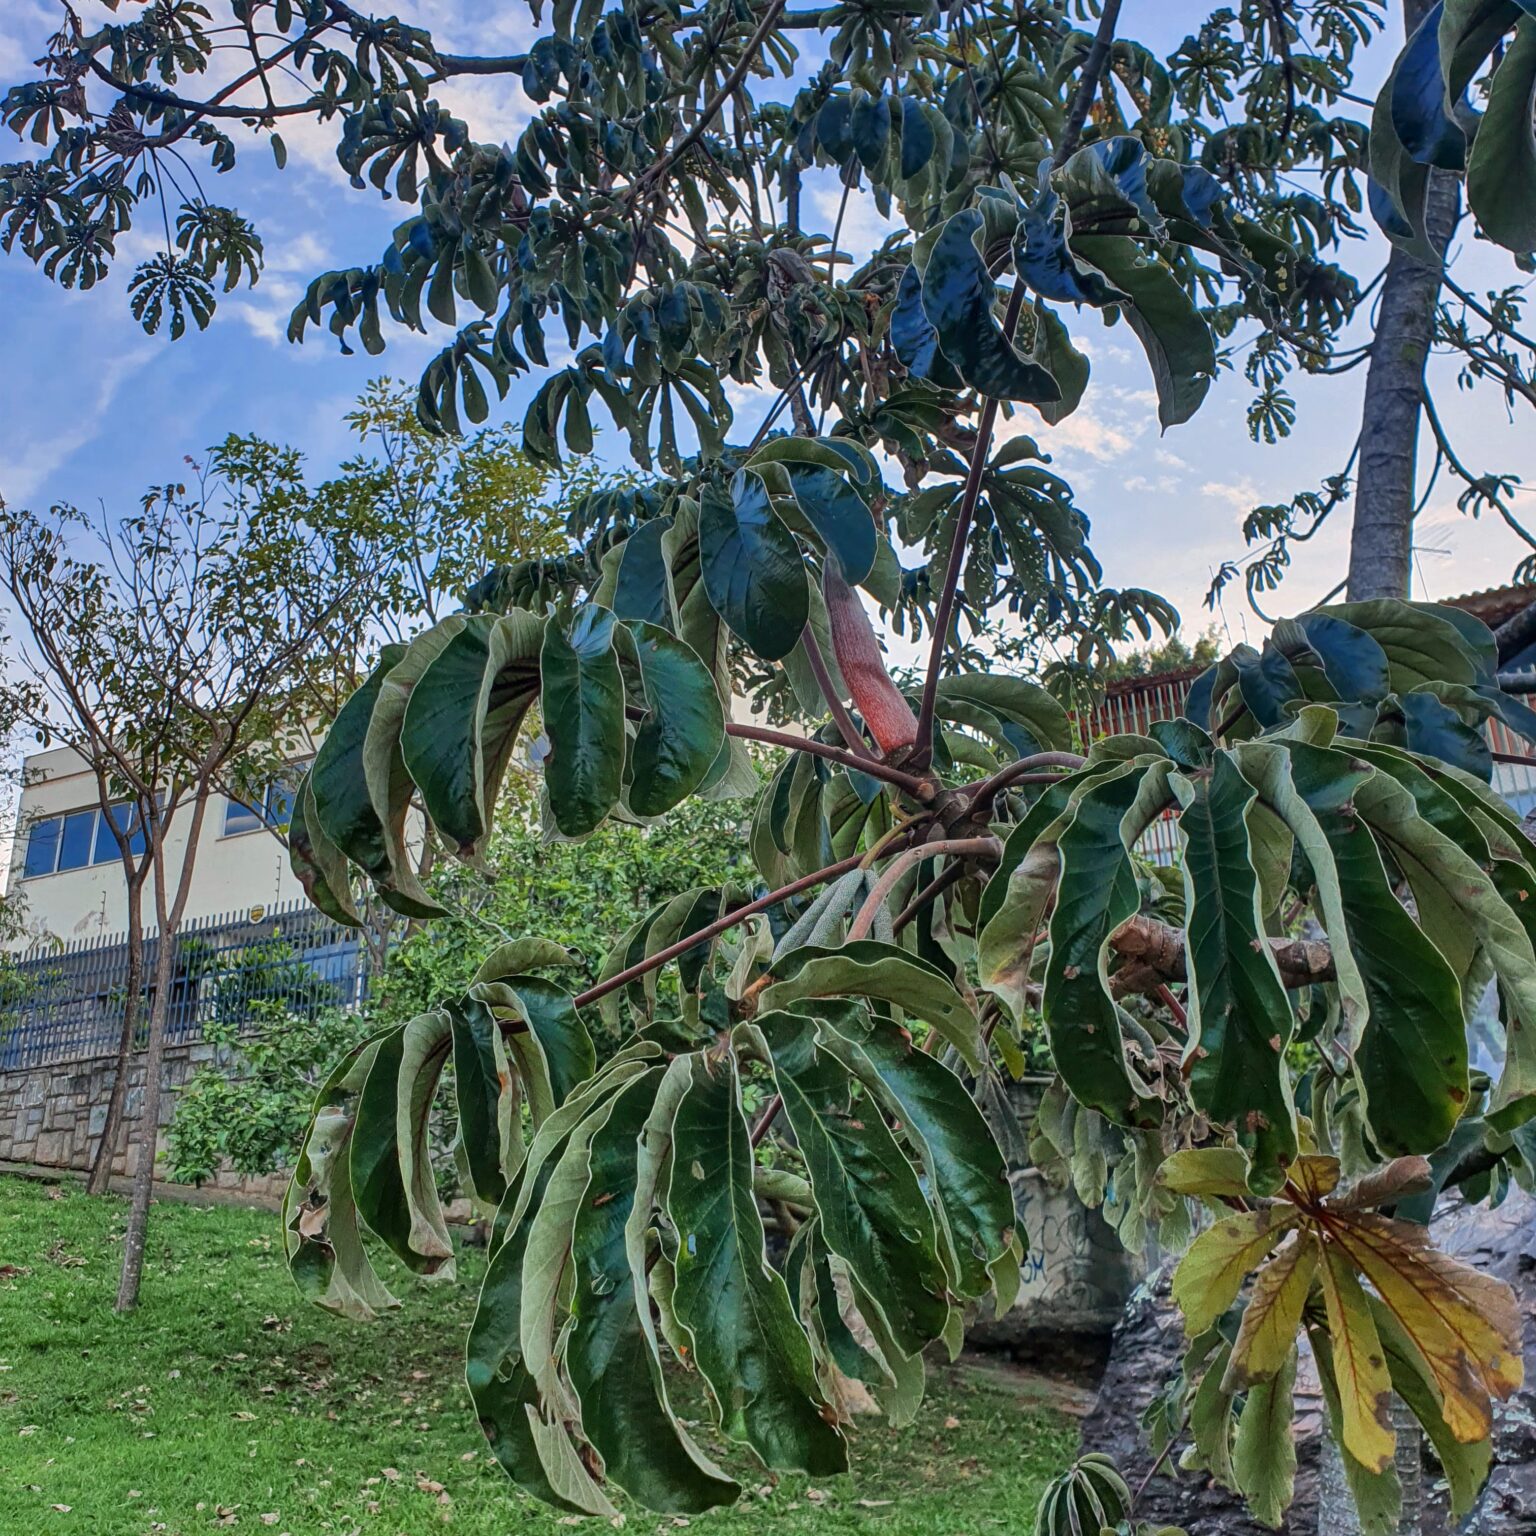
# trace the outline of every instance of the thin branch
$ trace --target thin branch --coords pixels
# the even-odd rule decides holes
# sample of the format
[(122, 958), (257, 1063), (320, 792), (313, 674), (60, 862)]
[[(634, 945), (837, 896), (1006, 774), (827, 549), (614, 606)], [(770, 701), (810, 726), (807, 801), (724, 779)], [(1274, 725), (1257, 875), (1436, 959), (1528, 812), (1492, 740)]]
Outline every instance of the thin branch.
[[(944, 583), (935, 613), (933, 632), (917, 729), (917, 742), (911, 761), (925, 767), (931, 758), (937, 688), (954, 608), (965, 548), (979, 496), (1000, 402), (997, 398), (987, 397), (979, 419), (968, 472), (946, 562)], [(1005, 339), (1011, 344), (1019, 319), (1025, 294), (1024, 282), (1016, 280), (1002, 326)]]
[(990, 857), (994, 862), (1001, 853), (1001, 843), (996, 837), (979, 837), (935, 840), (910, 849), (895, 857), (878, 879), (849, 927), (848, 938), (850, 943), (868, 937), (878, 912), (909, 868), (931, 857), (946, 856), (957, 858)]
[(793, 896), (845, 873), (859, 865), (862, 855), (854, 854), (738, 908), (712, 923), (575, 996), (573, 1003), (577, 1008), (586, 1006), (618, 990), (711, 938)]
[(810, 738), (770, 729), (728, 722), (725, 728), (728, 735), (782, 747), (792, 751), (803, 751), (837, 762), (843, 766), (891, 783), (920, 798), (928, 797), (935, 788), (934, 781), (904, 771), (873, 758), (865, 758)]
[(1040, 774), (1037, 770), (1057, 768), (1074, 771), (1084, 766), (1086, 759), (1078, 754), (1052, 751), (1032, 755), (1015, 761), (973, 787), (970, 792), (973, 803), (977, 808), (1013, 784), (1020, 782), (1048, 782), (1061, 775)]
[(639, 184), (642, 188), (660, 180), (705, 133), (723, 105), (741, 85), (750, 69), (762, 44), (773, 29), (785, 7), (786, 0), (771, 0), (759, 24), (746, 43), (741, 57), (715, 94), (706, 103), (693, 127), (675, 147), (643, 173)]
[(924, 908), (930, 905), (946, 890), (960, 879), (964, 872), (964, 864), (958, 860), (953, 860), (911, 899), (907, 907), (893, 920), (893, 931), (899, 933), (915, 919)]
[(838, 694), (812, 626), (807, 622), (801, 637), (808, 663), (825, 700), (832, 718), (844, 740), (854, 754), (863, 758), (875, 757)]
[(1083, 71), (1066, 115), (1062, 137), (1053, 155), (1054, 164), (1061, 165), (1076, 150), (1102, 76), (1109, 59), (1122, 0), (1106, 0), (1094, 41), (1085, 59)]

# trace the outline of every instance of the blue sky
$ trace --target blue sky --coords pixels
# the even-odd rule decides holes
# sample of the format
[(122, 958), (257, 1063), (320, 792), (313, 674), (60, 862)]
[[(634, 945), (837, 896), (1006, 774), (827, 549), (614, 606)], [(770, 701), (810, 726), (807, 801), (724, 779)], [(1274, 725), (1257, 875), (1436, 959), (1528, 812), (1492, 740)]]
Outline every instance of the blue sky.
[[(286, 126), (290, 168), (278, 174), (266, 144), (250, 142), (230, 177), (203, 176), (207, 192), (252, 217), (266, 240), (266, 269), (257, 287), (224, 297), (211, 330), (175, 342), (141, 333), (121, 293), (131, 267), (155, 242), (139, 229), (119, 246), (123, 259), (109, 289), (81, 295), (56, 288), (19, 255), (0, 259), (0, 492), (10, 504), (42, 510), (59, 500), (129, 512), (145, 486), (180, 478), (185, 462), (231, 431), (256, 432), (299, 447), (322, 473), (351, 449), (341, 416), (369, 378), (386, 371), (412, 381), (441, 340), (390, 330), (384, 357), (343, 356), (324, 332), (295, 347), (284, 338), (288, 313), (310, 276), (328, 267), (375, 260), (403, 209), (352, 189), (334, 159), (335, 129)], [(1297, 381), (1298, 430), (1276, 448), (1251, 444), (1243, 418), (1250, 391), (1240, 375), (1223, 375), (1194, 421), (1159, 437), (1146, 362), (1123, 326), (1110, 331), (1086, 313), (1073, 330), (1094, 361), (1094, 379), (1081, 410), (1055, 430), (1019, 420), (1054, 456), (1090, 517), (1107, 582), (1158, 589), (1184, 611), (1186, 632), (1210, 622), (1200, 603), (1219, 561), (1241, 555), (1240, 520), (1254, 503), (1282, 500), (1342, 466), (1357, 428), (1364, 369), (1330, 380)], [(1456, 488), (1443, 476), (1420, 520), (1415, 596), (1441, 597), (1506, 581), (1521, 548), (1508, 531), (1455, 510)], [(1434, 365), (1445, 417), (1470, 463), (1536, 475), (1536, 437), (1527, 418), (1510, 422), (1496, 394), (1457, 391), (1453, 367)], [(538, 34), (524, 3), (485, 6), (472, 0), (412, 0), (400, 13), (431, 26), (446, 46), (478, 53), (517, 49)], [(525, 120), (528, 105), (510, 82), (477, 79), (438, 93), (481, 139), (512, 138)], [(1332, 528), (1307, 547), (1276, 603), (1276, 611), (1297, 612), (1327, 592), (1343, 574), (1348, 527), (1344, 508)], [(0, 82), (24, 79), (59, 11), (49, 0), (6, 0), (0, 20)], [(1176, 43), (1206, 9), (1181, 0), (1130, 0), (1122, 29), (1157, 46)], [(1458, 270), (1468, 287), (1508, 281), (1504, 258), (1471, 249)], [(871, 204), (851, 208), (843, 247), (858, 252), (884, 234)], [(1232, 588), (1221, 615), (1231, 639), (1252, 638), (1265, 628)], [(1362, 75), (1372, 83), (1387, 68), (1400, 36), (1395, 25), (1372, 49)], [(765, 402), (737, 392), (738, 425), (750, 428)], [(517, 381), (503, 410), (515, 421), (535, 383)], [(1374, 246), (1349, 258), (1356, 271), (1371, 272), (1382, 254)], [(1514, 498), (1536, 515), (1529, 493)]]

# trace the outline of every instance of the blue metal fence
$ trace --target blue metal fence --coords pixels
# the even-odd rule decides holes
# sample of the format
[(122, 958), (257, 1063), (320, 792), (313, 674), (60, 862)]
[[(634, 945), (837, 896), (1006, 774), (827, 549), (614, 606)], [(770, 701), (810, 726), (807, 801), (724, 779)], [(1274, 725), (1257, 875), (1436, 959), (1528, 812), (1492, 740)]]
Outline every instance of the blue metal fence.
[[(256, 921), (246, 914), (220, 914), (185, 925), (178, 935), (167, 1024), (167, 1044), (197, 1042), (211, 1022), (242, 1029), (254, 1026), (273, 1005), (309, 1014), (330, 1006), (354, 1007), (366, 997), (369, 983), (368, 953), (359, 936), (302, 901), (267, 911)], [(0, 972), (0, 1071), (116, 1054), (121, 1033), (127, 971), (127, 944), (123, 935), (34, 949), (9, 961)], [(145, 970), (136, 1046), (145, 1045), (159, 941), (151, 936), (145, 943)]]

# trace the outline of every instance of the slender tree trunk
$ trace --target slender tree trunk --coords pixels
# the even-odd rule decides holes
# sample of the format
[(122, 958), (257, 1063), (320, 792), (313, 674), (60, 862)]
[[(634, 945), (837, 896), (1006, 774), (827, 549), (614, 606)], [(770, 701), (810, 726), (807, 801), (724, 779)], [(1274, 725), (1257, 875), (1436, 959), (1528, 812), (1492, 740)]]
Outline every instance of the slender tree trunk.
[[(1423, 262), (1393, 247), (1380, 295), (1376, 331), (1371, 345), (1363, 407), (1360, 452), (1348, 576), (1349, 600), (1409, 596), (1417, 455), (1425, 374), (1441, 280), (1441, 264)], [(1438, 253), (1445, 252), (1460, 212), (1459, 183), (1453, 173), (1431, 171), (1427, 215), (1429, 240)], [(1429, 0), (1404, 0), (1405, 29), (1410, 34), (1430, 7)]]
[(178, 948), (178, 937), (193, 877), (213, 778), (223, 759), (217, 756), (201, 764), (174, 900), (168, 900), (165, 859), (170, 827), (165, 821), (153, 827), (152, 873), (158, 931), (154, 988), (145, 1058), (144, 1104), (139, 1126), (139, 1153), (135, 1166), (129, 1217), (124, 1239), (124, 1257), (115, 1309), (119, 1313), (133, 1310), (137, 1305), (143, 1267), (157, 1143), (166, 1035)]
[(115, 1077), (100, 1138), (97, 1145), (87, 1183), (87, 1192), (99, 1196), (107, 1192), (119, 1143), (135, 1034), (137, 1030), (144, 971), (144, 948), (140, 889), (129, 891), (126, 976), (123, 1021), (116, 1061)]
[(148, 1040), (144, 1058), (145, 1079), (142, 1111), (138, 1126), (138, 1156), (134, 1170), (129, 1218), (124, 1239), (123, 1265), (114, 1309), (119, 1313), (132, 1310), (137, 1306), (143, 1266), (157, 1142), (166, 1033), (178, 946), (175, 934), (162, 925), (157, 945), (154, 992), (150, 1008)]

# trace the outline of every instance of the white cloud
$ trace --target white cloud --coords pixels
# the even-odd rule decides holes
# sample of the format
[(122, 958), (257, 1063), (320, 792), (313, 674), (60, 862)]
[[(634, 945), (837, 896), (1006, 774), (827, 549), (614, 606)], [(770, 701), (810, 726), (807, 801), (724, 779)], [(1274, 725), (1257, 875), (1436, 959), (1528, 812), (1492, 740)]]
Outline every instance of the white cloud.
[(105, 361), (96, 372), (96, 392), (88, 407), (72, 413), (73, 425), (61, 419), (47, 434), (28, 433), (20, 447), (12, 446), (5, 449), (0, 467), (0, 494), (14, 505), (25, 505), (62, 464), (97, 437), (119, 391), (158, 350), (152, 343), (144, 341)]
[(1246, 477), (1234, 482), (1206, 481), (1200, 488), (1201, 495), (1227, 504), (1244, 516), (1262, 501), (1261, 493), (1251, 480)]

